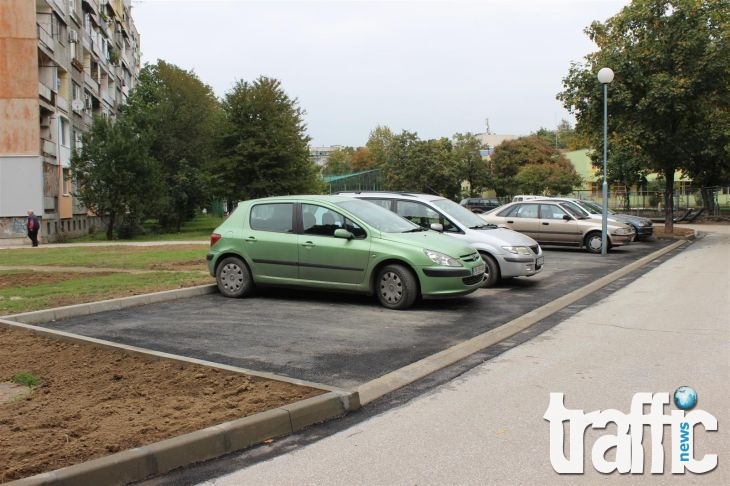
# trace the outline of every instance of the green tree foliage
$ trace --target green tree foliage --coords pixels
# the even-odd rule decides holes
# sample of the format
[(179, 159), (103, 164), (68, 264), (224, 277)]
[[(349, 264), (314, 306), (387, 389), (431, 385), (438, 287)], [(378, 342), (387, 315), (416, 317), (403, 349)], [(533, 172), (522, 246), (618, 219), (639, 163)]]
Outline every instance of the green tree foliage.
[(730, 100), (730, 48), (727, 37), (729, 31), (730, 5), (726, 0), (635, 0), (605, 23), (594, 22), (585, 31), (600, 50), (587, 56), (585, 64), (573, 64), (564, 80), (564, 91), (557, 96), (577, 118), (577, 129), (587, 135), (598, 151), (602, 146), (603, 92), (595, 75), (601, 67), (610, 67), (615, 73), (615, 79), (609, 87), (609, 164), (613, 161), (616, 149), (640, 152), (652, 169), (665, 178), (665, 227), (672, 231), (674, 179), (675, 171), (681, 170), (698, 175), (723, 172), (714, 168), (728, 167)]
[(351, 158), (350, 163), (352, 170), (356, 172), (370, 170), (375, 167), (375, 162), (370, 153), (369, 149), (366, 147), (360, 147), (356, 149)]
[(492, 184), (498, 197), (504, 197), (520, 193), (549, 194), (565, 194), (571, 192), (573, 188), (581, 183), (581, 179), (570, 162), (561, 152), (553, 147), (543, 138), (535, 135), (504, 142), (495, 148), (488, 164)]
[(341, 175), (350, 173), (354, 171), (352, 167), (352, 160), (355, 150), (351, 147), (339, 147), (332, 151), (328, 157), (326, 163), (323, 168), (322, 173), (325, 175)]
[(220, 162), (217, 169), (223, 176), (219, 186), (227, 199), (233, 201), (275, 195), (323, 192), (324, 186), (317, 167), (310, 161), (308, 145), (309, 138), (305, 133), (303, 110), (298, 107), (296, 99), (290, 99), (283, 90), (280, 81), (265, 77), (261, 77), (253, 82), (238, 81), (225, 96), (223, 103), (225, 119), (219, 139)]
[(107, 118), (96, 117), (90, 130), (82, 138), (83, 145), (80, 151), (73, 154), (71, 162), (71, 170), (78, 183), (78, 197), (89, 209), (107, 219), (107, 239), (113, 239), (118, 225), (134, 226), (139, 223), (139, 219), (149, 211), (154, 209), (155, 200), (154, 195), (159, 193), (162, 189), (159, 165), (148, 154), (148, 141), (122, 119), (115, 123)]
[(474, 135), (470, 133), (462, 134), (458, 133), (453, 136), (454, 143), (453, 148), (453, 159), (457, 173), (469, 184), (470, 190), (470, 195), (480, 195), (485, 189), (491, 185), (489, 175), (487, 162), (482, 157), (480, 153), (482, 145), (479, 139)]
[(550, 130), (542, 127), (533, 134), (542, 138), (550, 145), (556, 148), (570, 151), (577, 150), (589, 147), (589, 142), (586, 137), (578, 133), (571, 125), (569, 121), (562, 119), (555, 130)]
[(194, 216), (194, 209), (207, 205), (210, 199), (210, 189), (214, 181), (211, 165), (215, 157), (215, 135), (221, 119), (219, 103), (210, 87), (201, 82), (193, 72), (186, 71), (160, 60), (154, 65), (147, 65), (141, 70), (139, 82), (131, 94), (123, 114), (149, 141), (149, 153), (161, 166), (164, 188), (158, 195), (161, 205), (157, 218), (164, 229), (179, 231), (181, 224)]
[(389, 150), (394, 146), (395, 134), (386, 126), (377, 126), (370, 134), (366, 146), (374, 167), (383, 167), (390, 156)]

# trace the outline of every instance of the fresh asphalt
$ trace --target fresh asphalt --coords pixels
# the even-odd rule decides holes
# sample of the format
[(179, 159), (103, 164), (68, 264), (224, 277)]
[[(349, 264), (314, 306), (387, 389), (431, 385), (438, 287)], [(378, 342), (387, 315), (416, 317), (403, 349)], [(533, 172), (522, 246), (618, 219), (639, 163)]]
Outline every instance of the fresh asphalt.
[[(534, 277), (509, 279), (492, 289), (481, 289), (468, 296), (456, 299), (420, 302), (409, 311), (392, 311), (380, 307), (373, 298), (363, 296), (268, 289), (261, 289), (254, 296), (243, 299), (228, 299), (217, 293), (121, 310), (104, 312), (41, 324), (45, 327), (124, 344), (308, 381), (345, 389), (350, 389), (493, 329), (594, 281), (670, 244), (669, 240), (655, 240), (613, 249), (606, 257), (575, 249), (546, 249), (544, 271)], [(597, 296), (590, 296), (558, 314), (556, 319), (590, 304)], [(634, 277), (630, 275), (610, 285), (602, 292), (612, 292)]]

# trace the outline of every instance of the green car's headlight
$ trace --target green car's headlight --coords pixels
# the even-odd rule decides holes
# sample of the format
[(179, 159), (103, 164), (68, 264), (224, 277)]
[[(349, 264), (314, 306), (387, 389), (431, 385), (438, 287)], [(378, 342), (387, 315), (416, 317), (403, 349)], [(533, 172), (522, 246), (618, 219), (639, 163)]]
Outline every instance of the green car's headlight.
[(462, 266), (460, 262), (456, 259), (442, 253), (430, 250), (424, 250), (424, 252), (428, 258), (438, 265), (445, 266), (454, 267), (458, 267)]
[(527, 255), (532, 255), (532, 254), (531, 250), (527, 247), (523, 246), (503, 246), (502, 248), (507, 251), (514, 254)]

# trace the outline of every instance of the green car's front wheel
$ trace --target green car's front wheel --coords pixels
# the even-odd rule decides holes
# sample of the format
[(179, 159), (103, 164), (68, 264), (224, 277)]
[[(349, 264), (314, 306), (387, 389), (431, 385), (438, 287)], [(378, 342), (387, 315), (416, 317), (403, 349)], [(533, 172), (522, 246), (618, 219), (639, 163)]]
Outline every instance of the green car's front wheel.
[(251, 292), (253, 285), (251, 274), (247, 266), (240, 258), (234, 257), (227, 257), (218, 265), (216, 273), (216, 281), (219, 291), (227, 297), (242, 297)]
[(379, 301), (383, 306), (391, 309), (400, 310), (405, 309), (413, 305), (418, 295), (418, 283), (412, 272), (407, 268), (402, 265), (394, 264), (384, 266), (378, 273), (376, 284), (376, 293)]

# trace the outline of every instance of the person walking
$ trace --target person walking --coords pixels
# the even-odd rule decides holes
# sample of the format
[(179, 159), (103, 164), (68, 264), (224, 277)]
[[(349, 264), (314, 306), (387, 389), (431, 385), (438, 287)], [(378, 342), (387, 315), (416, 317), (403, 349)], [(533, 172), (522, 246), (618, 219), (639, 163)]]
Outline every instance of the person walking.
[(40, 225), (39, 220), (32, 210), (27, 211), (28, 218), (27, 221), (27, 231), (33, 247), (38, 247), (38, 239), (37, 237)]

